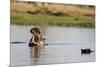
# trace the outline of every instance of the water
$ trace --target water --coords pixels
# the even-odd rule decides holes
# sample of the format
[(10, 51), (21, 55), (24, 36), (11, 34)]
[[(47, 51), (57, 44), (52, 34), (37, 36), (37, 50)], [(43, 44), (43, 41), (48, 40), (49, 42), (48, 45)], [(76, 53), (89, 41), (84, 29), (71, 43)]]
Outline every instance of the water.
[(16, 42), (14, 41), (21, 42), (25, 42), (27, 43), (11, 44), (11, 66), (21, 66), (36, 65), (53, 64), (66, 63), (87, 62), (94, 62), (95, 60), (95, 52), (92, 53), (88, 55), (82, 55), (81, 52), (81, 48), (89, 48), (94, 51), (95, 51), (95, 31), (94, 29), (84, 28), (77, 28), (67, 27), (69, 28), (65, 27), (48, 27), (40, 28), (46, 39), (46, 43), (49, 44), (44, 47), (46, 48), (41, 49), (40, 54), (38, 58), (32, 57), (32, 52), (30, 48), (28, 47), (28, 43), (32, 35), (29, 32), (29, 30), (34, 26), (25, 26), (11, 25), (11, 42)]

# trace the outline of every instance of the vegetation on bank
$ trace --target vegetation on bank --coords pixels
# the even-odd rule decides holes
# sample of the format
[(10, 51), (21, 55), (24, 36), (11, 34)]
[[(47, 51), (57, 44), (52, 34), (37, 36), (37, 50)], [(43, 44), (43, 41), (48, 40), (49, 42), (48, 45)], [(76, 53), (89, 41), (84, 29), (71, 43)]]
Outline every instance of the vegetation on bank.
[(95, 26), (95, 9), (94, 7), (90, 8), (89, 6), (89, 8), (81, 7), (77, 5), (76, 6), (70, 5), (63, 5), (51, 4), (47, 6), (36, 6), (36, 4), (20, 3), (11, 3), (11, 24), (27, 25), (39, 25), (54, 26), (68, 26), (83, 27), (87, 27), (94, 28)]

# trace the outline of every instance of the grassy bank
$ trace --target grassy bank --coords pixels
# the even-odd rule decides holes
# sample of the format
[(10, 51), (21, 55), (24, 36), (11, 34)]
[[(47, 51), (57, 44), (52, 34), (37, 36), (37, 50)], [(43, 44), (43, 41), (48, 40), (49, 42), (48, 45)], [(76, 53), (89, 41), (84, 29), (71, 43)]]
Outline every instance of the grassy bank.
[(54, 26), (67, 26), (82, 27), (87, 27), (94, 28), (95, 26), (94, 9), (93, 9), (89, 8), (91, 9), (77, 7), (75, 6), (65, 6), (67, 7), (60, 5), (61, 6), (57, 5), (51, 5), (44, 7), (43, 6), (39, 7), (33, 4), (21, 3), (14, 3), (16, 4), (12, 4), (11, 9), (12, 13), (11, 11), (11, 24), (27, 25), (39, 25)]

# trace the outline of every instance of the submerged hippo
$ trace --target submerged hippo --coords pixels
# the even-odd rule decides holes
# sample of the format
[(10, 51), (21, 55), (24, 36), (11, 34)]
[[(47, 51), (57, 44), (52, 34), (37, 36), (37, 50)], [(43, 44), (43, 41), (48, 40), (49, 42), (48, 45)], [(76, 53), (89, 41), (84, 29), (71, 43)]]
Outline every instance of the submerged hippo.
[(81, 54), (90, 54), (91, 52), (95, 52), (91, 50), (92, 49), (86, 48), (87, 49), (83, 48), (81, 50)]
[(31, 53), (33, 57), (39, 57), (41, 48), (43, 48), (45, 44), (44, 43), (44, 38), (43, 38), (39, 29), (40, 28), (32, 28), (30, 31), (30, 32), (32, 35), (32, 36), (29, 43), (29, 47), (32, 47), (31, 51), (32, 49)]

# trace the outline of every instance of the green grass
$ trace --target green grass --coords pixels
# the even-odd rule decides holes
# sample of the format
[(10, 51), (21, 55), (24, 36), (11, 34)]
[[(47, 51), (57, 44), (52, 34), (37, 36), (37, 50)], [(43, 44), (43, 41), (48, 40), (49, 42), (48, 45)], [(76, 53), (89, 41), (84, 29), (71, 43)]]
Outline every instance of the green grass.
[(54, 26), (69, 26), (67, 27), (71, 26), (72, 28), (72, 26), (77, 27), (85, 27), (94, 28), (95, 26), (95, 21), (93, 17), (85, 16), (56, 16), (42, 15), (37, 15), (23, 14), (15, 14), (17, 13), (11, 15), (11, 24), (26, 25), (39, 25)]
[(85, 8), (84, 6), (84, 8), (74, 5), (66, 5), (50, 4), (46, 6), (43, 6), (43, 4), (40, 8), (40, 6), (36, 6), (36, 4), (20, 3), (12, 2), (11, 5), (11, 24), (24, 25), (38, 25), (53, 26), (58, 26), (73, 27), (84, 27), (95, 28), (95, 7), (89, 8)]

